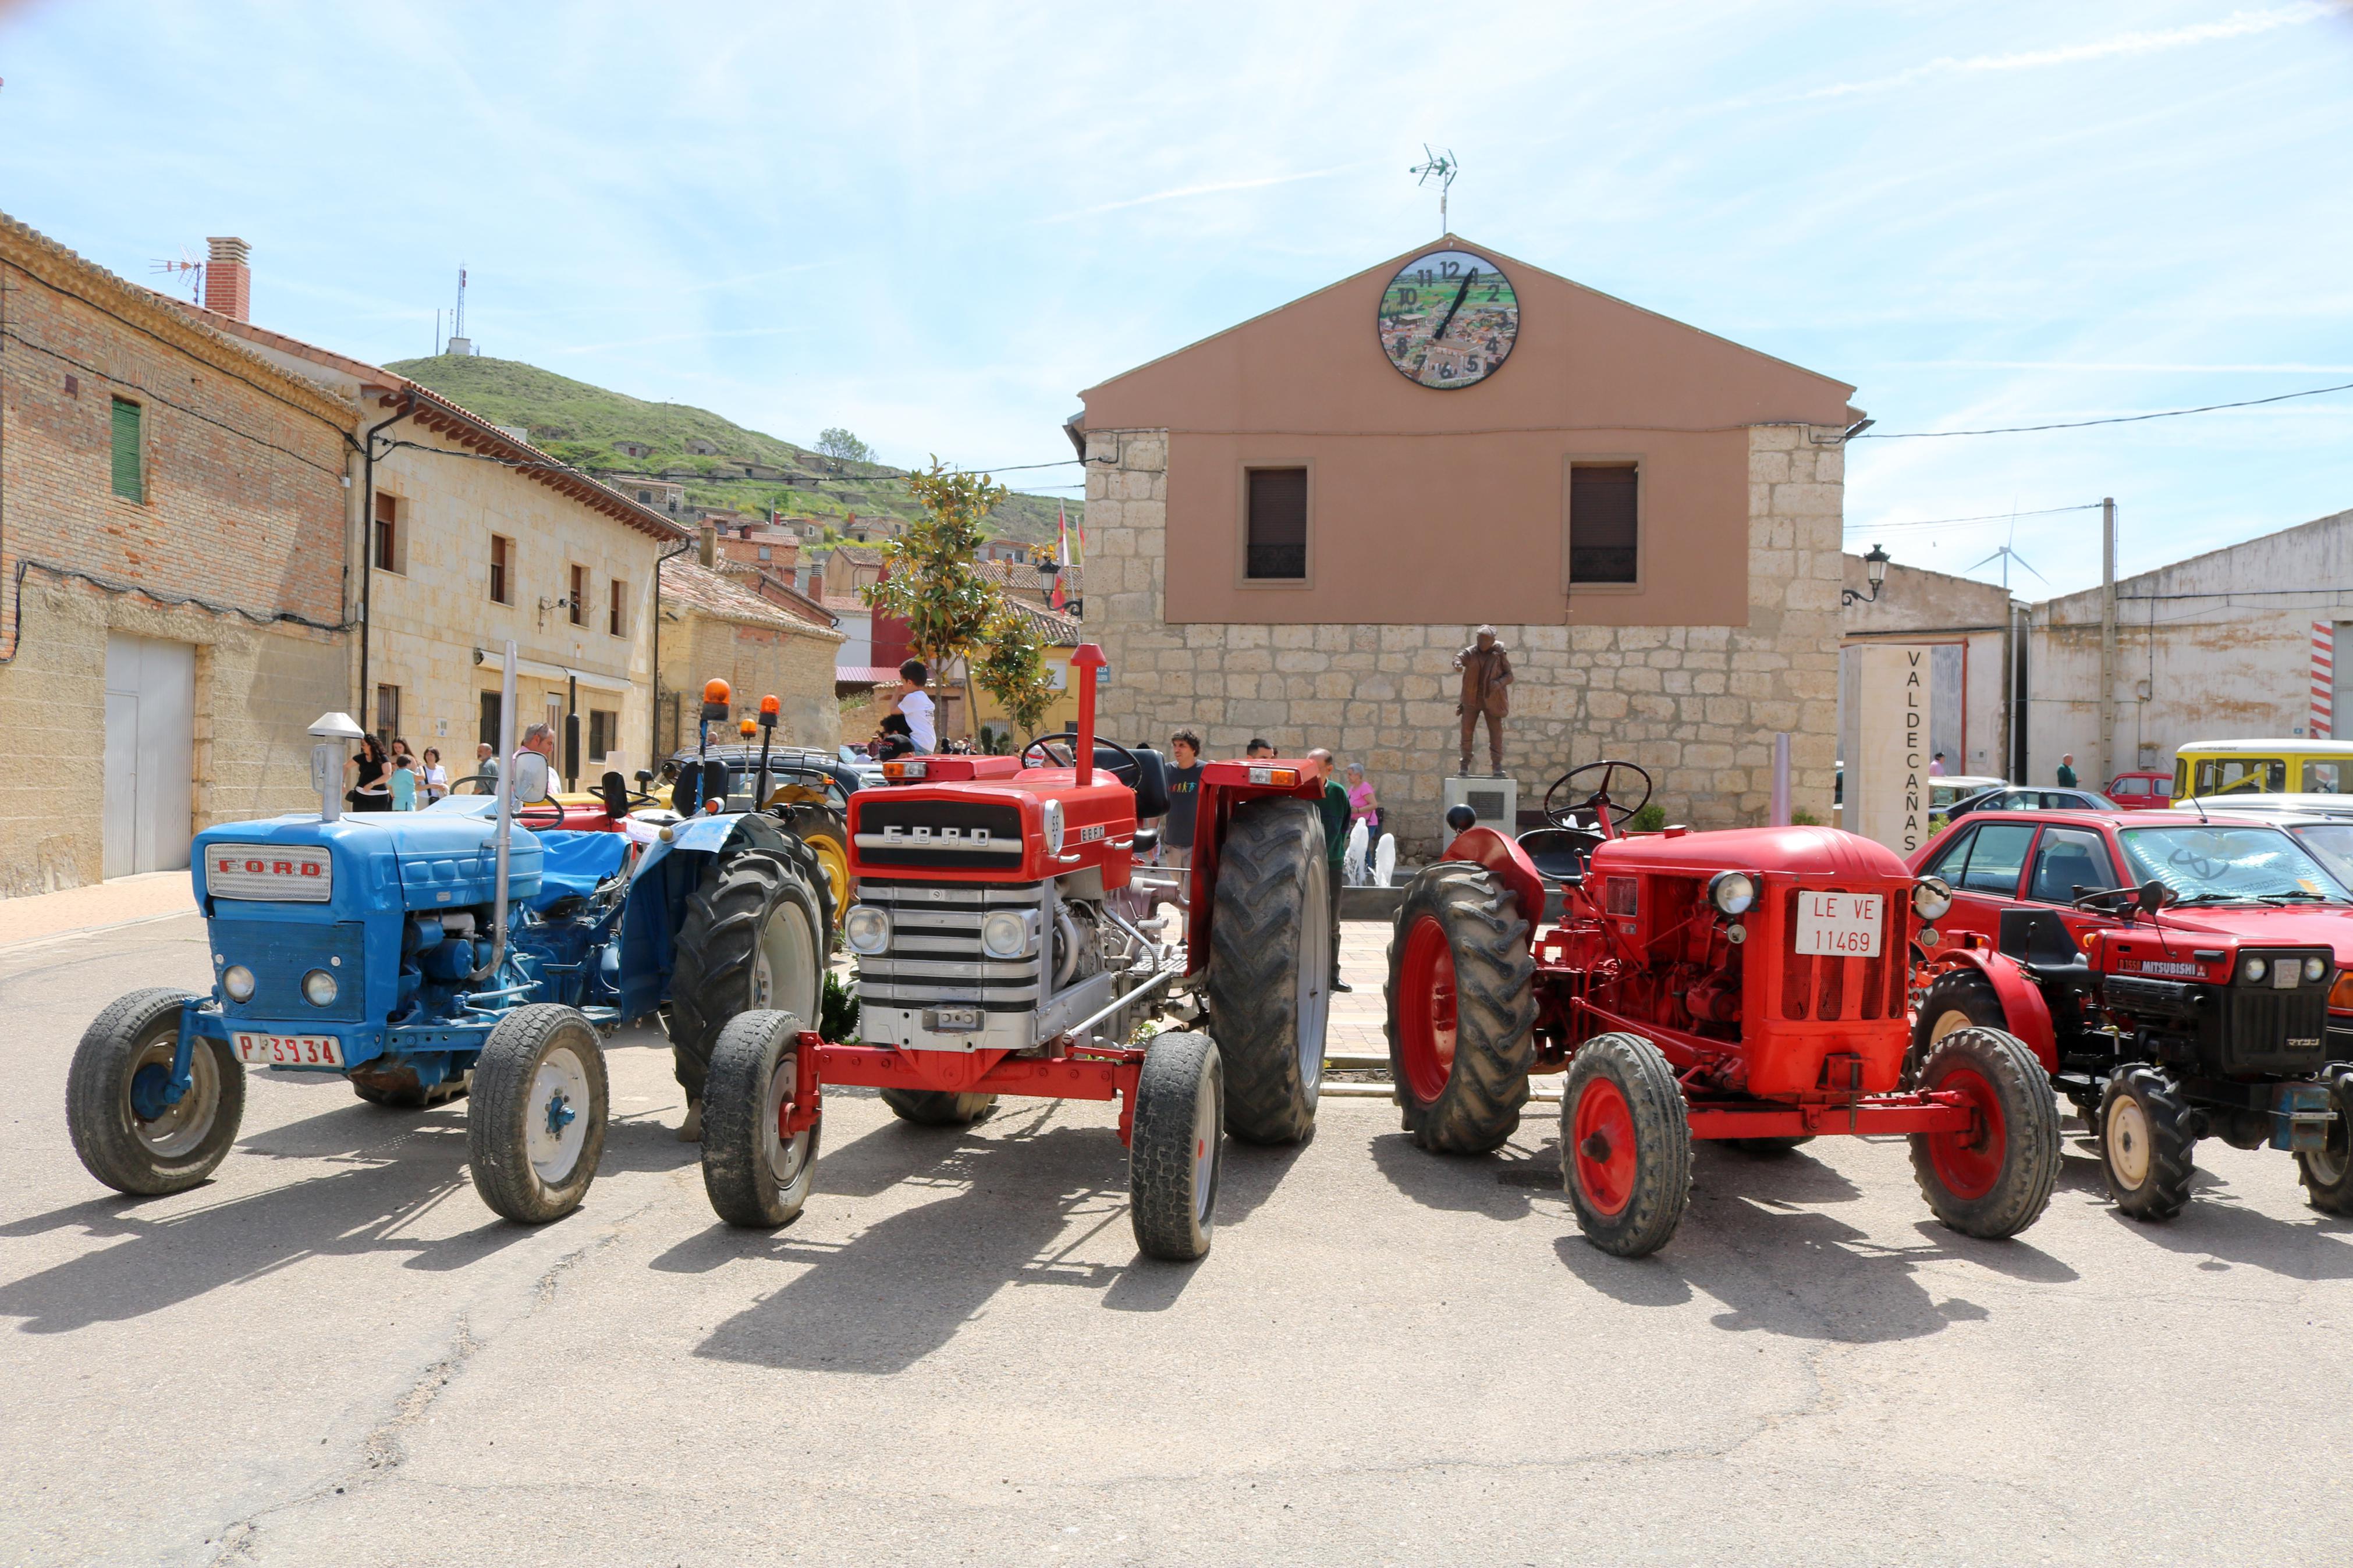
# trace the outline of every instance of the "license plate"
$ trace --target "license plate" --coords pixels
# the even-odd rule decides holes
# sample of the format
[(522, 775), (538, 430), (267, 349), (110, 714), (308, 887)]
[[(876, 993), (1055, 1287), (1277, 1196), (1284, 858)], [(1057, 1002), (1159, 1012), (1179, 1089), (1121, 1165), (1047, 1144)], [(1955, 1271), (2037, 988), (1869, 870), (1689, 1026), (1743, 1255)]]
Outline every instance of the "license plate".
[(1799, 895), (1794, 949), (1797, 954), (1869, 958), (1880, 953), (1883, 896), (1832, 892), (1802, 891)]
[(258, 1065), (342, 1068), (344, 1064), (339, 1040), (332, 1037), (277, 1035), (237, 1030), (231, 1037), (240, 1062)]

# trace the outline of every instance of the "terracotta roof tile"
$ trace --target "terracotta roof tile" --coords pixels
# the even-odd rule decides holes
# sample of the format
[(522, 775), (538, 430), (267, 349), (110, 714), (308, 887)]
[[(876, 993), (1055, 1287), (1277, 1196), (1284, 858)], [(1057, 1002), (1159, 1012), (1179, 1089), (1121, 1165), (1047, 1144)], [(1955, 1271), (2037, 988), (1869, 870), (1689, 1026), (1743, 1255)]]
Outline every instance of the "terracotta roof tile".
[(793, 632), (839, 642), (848, 640), (842, 633), (818, 626), (761, 597), (756, 592), (692, 561), (683, 558), (671, 561), (662, 570), (662, 599), (737, 624), (755, 626)]

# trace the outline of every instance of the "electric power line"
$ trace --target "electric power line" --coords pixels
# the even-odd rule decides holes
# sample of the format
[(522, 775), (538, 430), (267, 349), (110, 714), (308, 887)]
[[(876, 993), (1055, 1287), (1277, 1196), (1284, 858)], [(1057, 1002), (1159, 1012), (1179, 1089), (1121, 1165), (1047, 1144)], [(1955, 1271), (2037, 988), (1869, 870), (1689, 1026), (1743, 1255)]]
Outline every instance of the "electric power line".
[(1912, 520), (1870, 524), (1850, 521), (1844, 525), (1847, 532), (1873, 534), (1988, 521), (2002, 521), (2015, 519), (2100, 510), (2100, 502), (2021, 511), (1936, 520)]
[(1861, 432), (1846, 438), (1850, 440), (1936, 438), (2043, 431), (2137, 422), (2264, 405), (2353, 389), (2353, 382), (2255, 399), (2126, 416), (2018, 426), (1943, 431), (1897, 432)]

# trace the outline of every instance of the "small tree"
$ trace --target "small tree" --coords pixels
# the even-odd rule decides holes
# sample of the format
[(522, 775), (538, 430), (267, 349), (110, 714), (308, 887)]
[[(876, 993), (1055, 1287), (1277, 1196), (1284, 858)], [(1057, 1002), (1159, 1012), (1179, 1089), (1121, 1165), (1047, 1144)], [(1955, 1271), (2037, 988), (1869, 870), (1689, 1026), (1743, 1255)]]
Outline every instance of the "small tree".
[[(1009, 493), (987, 476), (950, 471), (934, 457), (929, 470), (908, 475), (906, 483), (924, 512), (902, 535), (882, 542), (882, 580), (861, 591), (871, 610), (906, 624), (913, 653), (935, 669), (969, 652), (985, 636), (1003, 607), (1002, 594), (975, 565), (982, 537), (980, 521)], [(965, 681), (968, 716), (976, 710), (969, 660)]]
[(1003, 603), (984, 631), (982, 644), (973, 666), (975, 679), (1001, 704), (1018, 736), (1036, 735), (1053, 700), (1054, 688), (1043, 660), (1044, 644), (1029, 618), (1010, 605)]
[(872, 449), (846, 427), (827, 427), (818, 438), (818, 449), (825, 455), (841, 460), (865, 463), (872, 461)]

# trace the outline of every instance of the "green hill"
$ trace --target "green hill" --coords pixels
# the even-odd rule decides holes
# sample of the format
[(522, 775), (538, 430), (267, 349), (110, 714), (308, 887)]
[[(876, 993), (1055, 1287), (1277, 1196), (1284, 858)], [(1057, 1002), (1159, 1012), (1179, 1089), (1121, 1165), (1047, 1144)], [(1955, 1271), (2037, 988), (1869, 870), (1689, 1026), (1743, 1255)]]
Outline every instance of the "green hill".
[[(486, 357), (445, 355), (393, 363), (386, 367), (440, 393), (494, 423), (529, 428), (534, 445), (599, 477), (619, 473), (659, 475), (681, 481), (691, 504), (764, 515), (769, 509), (841, 528), (852, 518), (913, 518), (918, 511), (904, 486), (892, 482), (905, 471), (878, 464), (839, 461), (804, 447), (741, 426), (715, 413), (686, 405), (644, 401), (525, 363)], [(1054, 498), (1015, 494), (991, 514), (989, 523), (1005, 535), (1035, 542), (1054, 539), (1058, 502)], [(782, 471), (785, 480), (741, 476), (746, 462)], [(643, 458), (623, 454), (616, 442), (643, 443), (651, 452)], [(1075, 528), (1083, 506), (1074, 498), (1066, 504)], [(690, 451), (690, 441), (712, 447), (715, 454)]]

